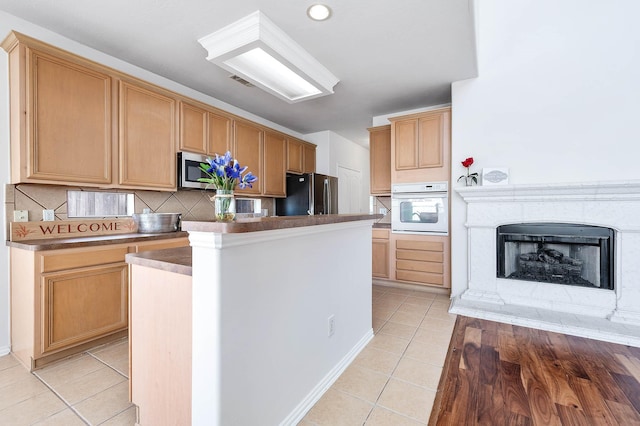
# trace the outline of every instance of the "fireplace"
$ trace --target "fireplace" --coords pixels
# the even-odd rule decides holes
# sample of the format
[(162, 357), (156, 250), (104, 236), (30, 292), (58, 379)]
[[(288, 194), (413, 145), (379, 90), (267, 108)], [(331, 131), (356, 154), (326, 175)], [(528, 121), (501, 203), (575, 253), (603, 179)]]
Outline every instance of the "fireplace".
[(614, 290), (614, 231), (610, 228), (595, 226), (561, 223), (522, 223), (497, 226), (497, 277), (501, 278)]

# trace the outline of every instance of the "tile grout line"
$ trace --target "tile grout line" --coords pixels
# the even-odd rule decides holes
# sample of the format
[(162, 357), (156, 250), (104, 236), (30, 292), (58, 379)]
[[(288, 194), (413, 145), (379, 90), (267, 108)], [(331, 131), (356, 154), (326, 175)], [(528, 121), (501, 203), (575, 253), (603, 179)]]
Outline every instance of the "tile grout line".
[[(36, 372), (32, 372), (32, 374), (59, 399), (65, 404), (68, 409), (69, 409), (75, 414), (87, 425), (91, 426), (91, 423), (83, 416), (61, 395), (48, 383), (41, 377)], [(60, 412), (65, 411), (61, 410)], [(54, 414), (58, 414), (59, 412)]]

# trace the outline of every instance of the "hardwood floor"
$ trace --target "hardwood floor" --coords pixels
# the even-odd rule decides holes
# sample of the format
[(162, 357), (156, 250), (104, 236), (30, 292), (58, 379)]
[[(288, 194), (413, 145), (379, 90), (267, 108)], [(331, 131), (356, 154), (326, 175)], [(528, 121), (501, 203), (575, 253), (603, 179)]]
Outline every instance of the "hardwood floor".
[(430, 421), (430, 425), (622, 425), (640, 425), (640, 348), (615, 344), (506, 324), (459, 316), (453, 333), (446, 364), (440, 381), (439, 390)]

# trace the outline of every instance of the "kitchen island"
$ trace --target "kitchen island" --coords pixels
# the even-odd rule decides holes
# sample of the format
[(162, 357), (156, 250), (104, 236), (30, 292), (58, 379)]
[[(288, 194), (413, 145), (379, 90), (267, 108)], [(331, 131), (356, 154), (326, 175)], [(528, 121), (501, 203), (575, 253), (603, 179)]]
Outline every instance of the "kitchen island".
[[(174, 421), (195, 424), (296, 424), (349, 364), (373, 336), (371, 321), (371, 226), (381, 215), (327, 215), (247, 219), (229, 223), (184, 221), (181, 228), (188, 233), (192, 248), (191, 283), (184, 250), (173, 252), (181, 261), (172, 262), (170, 252), (157, 252), (144, 255), (127, 255), (127, 261), (132, 264), (131, 319), (132, 370), (131, 381), (133, 400), (139, 407), (139, 425), (153, 424), (150, 416), (160, 410), (165, 417), (180, 413), (185, 416)], [(154, 297), (171, 283), (163, 302), (172, 306), (163, 320), (163, 311), (155, 310), (159, 320), (156, 328), (168, 331), (176, 340), (165, 340), (146, 346), (158, 348), (152, 359), (146, 354), (146, 362), (137, 356), (136, 347), (145, 336), (162, 340), (162, 333), (136, 333), (137, 321), (142, 321), (142, 329), (153, 326), (154, 321), (144, 310), (145, 296)], [(164, 392), (182, 397), (181, 407), (174, 406), (170, 399), (155, 398)], [(155, 380), (155, 387), (146, 386), (144, 380)], [(145, 397), (137, 398), (137, 391), (146, 392)], [(163, 371), (169, 371), (168, 378), (163, 377)]]

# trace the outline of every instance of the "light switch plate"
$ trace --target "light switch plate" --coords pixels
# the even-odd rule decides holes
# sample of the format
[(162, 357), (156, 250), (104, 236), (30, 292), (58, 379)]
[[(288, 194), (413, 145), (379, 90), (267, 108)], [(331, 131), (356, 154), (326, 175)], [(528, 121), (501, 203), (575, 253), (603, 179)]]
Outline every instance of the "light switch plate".
[(28, 220), (28, 210), (14, 210), (14, 222), (27, 222)]
[(46, 209), (42, 211), (43, 221), (54, 221), (55, 219), (54, 212), (55, 211), (50, 209)]

